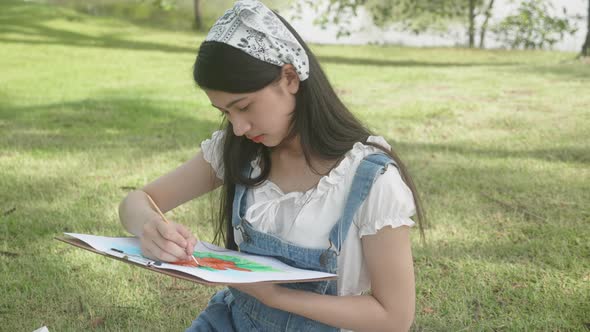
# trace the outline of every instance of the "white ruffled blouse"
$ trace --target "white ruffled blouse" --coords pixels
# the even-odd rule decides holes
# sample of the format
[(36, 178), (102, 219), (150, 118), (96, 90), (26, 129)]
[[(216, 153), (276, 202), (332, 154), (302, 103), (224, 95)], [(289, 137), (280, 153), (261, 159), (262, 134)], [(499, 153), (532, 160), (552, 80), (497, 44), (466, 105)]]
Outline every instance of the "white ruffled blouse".
[[(342, 161), (325, 176), (321, 178), (317, 186), (305, 192), (295, 192), (285, 193), (275, 184), (268, 180), (247, 192), (247, 209), (245, 217), (255, 229), (275, 235), (288, 242), (302, 247), (313, 248), (327, 248), (329, 243), (329, 233), (340, 217), (358, 165), (365, 156), (382, 151), (374, 147), (357, 142), (346, 154)], [(385, 226), (396, 227), (406, 225), (411, 227), (416, 224), (410, 217), (416, 213), (412, 192), (403, 181), (396, 167), (388, 167), (386, 172), (377, 178), (369, 194), (354, 216), (353, 222), (343, 243), (341, 253), (338, 257), (338, 295), (358, 295), (370, 290), (370, 280), (366, 264), (362, 252), (361, 237), (373, 234)], [(205, 160), (210, 163), (219, 178), (223, 180), (224, 175), (222, 152), (224, 131), (215, 131), (211, 138), (202, 142), (201, 147)], [(376, 143), (390, 150), (390, 145), (381, 136), (369, 136), (368, 142)], [(259, 157), (251, 162), (253, 169), (252, 178), (260, 175)], [(237, 245), (242, 242), (241, 232), (234, 232)]]

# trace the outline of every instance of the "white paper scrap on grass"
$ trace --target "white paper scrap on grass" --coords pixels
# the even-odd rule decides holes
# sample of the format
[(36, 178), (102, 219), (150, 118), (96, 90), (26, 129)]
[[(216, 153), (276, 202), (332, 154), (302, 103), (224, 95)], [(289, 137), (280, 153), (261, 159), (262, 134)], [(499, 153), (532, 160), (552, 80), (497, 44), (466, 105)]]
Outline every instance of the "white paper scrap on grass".
[[(295, 268), (283, 263), (276, 258), (247, 254), (223, 248), (207, 242), (200, 242), (195, 246), (193, 254), (202, 266), (198, 267), (191, 266), (193, 261), (183, 262), (183, 265), (162, 262), (157, 268), (180, 271), (203, 279), (210, 282), (225, 283), (248, 283), (268, 281), (301, 280), (323, 278), (337, 276), (333, 274)], [(139, 239), (130, 237), (109, 237), (72, 233), (63, 233), (82, 241), (99, 251), (121, 258), (125, 256), (130, 260), (143, 265), (154, 264), (153, 260), (142, 256)]]
[(33, 331), (34, 332), (49, 332), (48, 328), (45, 326), (42, 327)]

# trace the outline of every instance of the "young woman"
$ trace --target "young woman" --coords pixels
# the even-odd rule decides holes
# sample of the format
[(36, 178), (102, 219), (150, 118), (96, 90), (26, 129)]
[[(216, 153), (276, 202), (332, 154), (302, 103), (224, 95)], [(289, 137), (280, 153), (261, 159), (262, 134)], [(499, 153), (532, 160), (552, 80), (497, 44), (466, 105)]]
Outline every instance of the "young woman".
[(165, 224), (151, 207), (146, 195), (150, 195), (164, 212), (223, 185), (217, 239), (224, 238), (226, 247), (250, 253), (274, 256), (293, 266), (338, 274), (338, 280), (308, 283), (233, 285), (215, 294), (187, 331), (398, 331), (408, 330), (413, 322), (415, 305), (415, 287), (409, 229), (416, 224), (410, 217), (416, 216), (423, 237), (423, 218), (416, 190), (402, 163), (382, 137), (373, 135), (352, 115), (338, 98), (315, 57), (293, 28), (280, 16), (256, 0), (244, 0), (238, 2), (217, 21), (200, 47), (194, 68), (194, 79), (207, 95), (213, 106), (227, 120), (225, 128), (203, 142), (201, 152), (177, 169), (127, 196), (120, 206), (120, 218), (127, 230), (140, 237), (144, 255), (164, 261), (188, 260), (197, 241), (185, 226), (175, 223)]

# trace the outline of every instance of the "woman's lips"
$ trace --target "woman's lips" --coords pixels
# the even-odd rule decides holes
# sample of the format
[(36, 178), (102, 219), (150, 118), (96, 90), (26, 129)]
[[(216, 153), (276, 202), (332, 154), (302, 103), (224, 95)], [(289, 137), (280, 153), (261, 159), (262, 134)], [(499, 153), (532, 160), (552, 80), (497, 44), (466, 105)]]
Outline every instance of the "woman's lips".
[(257, 143), (261, 141), (262, 141), (264, 135), (258, 135), (260, 136), (253, 137), (252, 140), (253, 141)]

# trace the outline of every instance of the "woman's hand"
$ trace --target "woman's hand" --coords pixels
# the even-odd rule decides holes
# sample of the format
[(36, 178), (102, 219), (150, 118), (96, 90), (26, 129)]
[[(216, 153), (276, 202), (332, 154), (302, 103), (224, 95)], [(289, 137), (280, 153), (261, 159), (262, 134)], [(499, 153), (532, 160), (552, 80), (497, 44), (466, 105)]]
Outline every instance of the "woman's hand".
[(281, 287), (276, 284), (272, 283), (252, 283), (248, 284), (233, 284), (229, 286), (254, 297), (264, 304), (272, 308), (278, 300), (281, 292)]
[(161, 261), (172, 262), (191, 259), (194, 247), (198, 241), (185, 226), (174, 222), (166, 223), (157, 216), (154, 219), (144, 224), (142, 233), (140, 239), (142, 254), (146, 257)]

